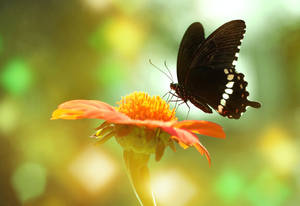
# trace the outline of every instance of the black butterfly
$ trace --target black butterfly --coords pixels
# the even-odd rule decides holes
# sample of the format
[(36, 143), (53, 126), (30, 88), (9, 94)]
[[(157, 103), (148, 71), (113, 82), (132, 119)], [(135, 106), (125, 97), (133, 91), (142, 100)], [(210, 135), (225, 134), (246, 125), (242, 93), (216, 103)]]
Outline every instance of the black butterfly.
[(211, 107), (224, 117), (239, 119), (242, 113), (246, 111), (246, 106), (257, 108), (261, 106), (259, 102), (250, 101), (246, 98), (249, 94), (246, 90), (247, 82), (243, 79), (244, 75), (235, 71), (235, 63), (238, 58), (238, 54), (245, 31), (246, 26), (244, 20), (233, 20), (221, 26), (205, 39), (204, 34), (204, 29), (201, 23), (197, 22), (191, 24), (185, 33), (181, 42), (178, 54), (177, 65), (177, 71), (178, 83), (171, 83), (170, 86), (184, 102), (190, 101), (197, 107), (207, 113), (212, 113)]

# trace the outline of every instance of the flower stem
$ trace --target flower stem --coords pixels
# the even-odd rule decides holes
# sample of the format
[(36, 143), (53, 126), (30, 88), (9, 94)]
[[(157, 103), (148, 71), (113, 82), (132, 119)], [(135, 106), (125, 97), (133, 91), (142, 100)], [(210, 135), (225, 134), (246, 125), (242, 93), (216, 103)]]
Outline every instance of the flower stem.
[(132, 151), (124, 150), (124, 159), (128, 174), (130, 181), (137, 198), (139, 201), (141, 206), (156, 206), (154, 196), (151, 190), (150, 181), (150, 177), (149, 170), (147, 165), (150, 156), (147, 154), (137, 153)]

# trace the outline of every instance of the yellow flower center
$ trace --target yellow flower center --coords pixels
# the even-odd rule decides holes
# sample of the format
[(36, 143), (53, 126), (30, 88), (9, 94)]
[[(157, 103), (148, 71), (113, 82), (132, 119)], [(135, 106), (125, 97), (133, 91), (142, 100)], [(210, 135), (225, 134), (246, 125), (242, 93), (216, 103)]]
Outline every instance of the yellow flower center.
[(170, 105), (166, 103), (166, 101), (157, 96), (150, 97), (149, 95), (143, 92), (135, 92), (131, 94), (124, 97), (122, 97), (121, 101), (117, 103), (120, 107), (117, 107), (118, 111), (123, 113), (130, 117), (130, 118), (140, 120), (156, 120), (165, 121), (178, 120), (175, 116), (175, 109), (170, 110)]

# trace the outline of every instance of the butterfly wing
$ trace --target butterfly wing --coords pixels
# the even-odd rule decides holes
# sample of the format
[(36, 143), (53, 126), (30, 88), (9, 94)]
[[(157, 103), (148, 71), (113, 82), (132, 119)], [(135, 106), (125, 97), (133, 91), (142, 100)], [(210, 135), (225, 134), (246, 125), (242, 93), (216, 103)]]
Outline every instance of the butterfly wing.
[(241, 20), (235, 20), (224, 24), (214, 32), (204, 41), (201, 44), (194, 53), (192, 61), (189, 68), (185, 71), (184, 88), (188, 92), (189, 99), (192, 99), (192, 103), (196, 101), (203, 104), (207, 104), (217, 110), (221, 115), (238, 119), (243, 111), (244, 112), (247, 105), (258, 108), (261, 105), (257, 102), (253, 102), (246, 99), (249, 94), (246, 89), (247, 82), (243, 79), (244, 75), (236, 72), (233, 62), (237, 60), (238, 56), (239, 48), (245, 32), (245, 23)]
[(185, 79), (186, 73), (191, 64), (195, 54), (200, 45), (204, 40), (204, 30), (202, 24), (198, 22), (195, 22), (189, 26), (184, 35), (180, 44), (177, 61), (177, 75), (179, 84), (183, 85)]
[(219, 69), (223, 70), (224, 68), (228, 68), (232, 66), (233, 62), (237, 60), (238, 56), (237, 55), (240, 49), (239, 48), (244, 35), (246, 26), (244, 20), (233, 20), (222, 25), (216, 30), (204, 41), (202, 43), (198, 48), (195, 55), (193, 55), (193, 58), (189, 68), (188, 68), (185, 76), (184, 85), (186, 85), (188, 81), (189, 72), (194, 68), (204, 67), (208, 67), (214, 69)]
[[(203, 67), (195, 69), (191, 70), (191, 75), (189, 79), (190, 82), (198, 82), (190, 84), (188, 90), (190, 94), (189, 99), (193, 99), (192, 100), (193, 105), (195, 101), (201, 102), (203, 104), (207, 104), (216, 110), (220, 114), (227, 117), (232, 118), (239, 119), (242, 113), (246, 111), (246, 107), (249, 106), (259, 108), (260, 104), (257, 102), (249, 101), (247, 98), (249, 94), (246, 90), (247, 83), (244, 79), (244, 75), (236, 71), (234, 67), (228, 68), (223, 69), (225, 70), (214, 70), (208, 67)], [(206, 112), (205, 110), (202, 111)]]

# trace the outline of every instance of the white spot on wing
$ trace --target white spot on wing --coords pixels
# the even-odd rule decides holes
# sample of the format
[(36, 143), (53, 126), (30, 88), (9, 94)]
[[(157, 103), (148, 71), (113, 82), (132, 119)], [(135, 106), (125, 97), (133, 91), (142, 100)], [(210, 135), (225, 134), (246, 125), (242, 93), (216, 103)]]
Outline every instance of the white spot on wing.
[(224, 106), (226, 106), (226, 100), (225, 99), (221, 99), (220, 104)]
[(227, 80), (230, 80), (228, 81), (233, 80), (234, 76), (233, 74), (229, 74), (228, 76), (227, 74)]
[(225, 68), (224, 71), (225, 74), (228, 74), (229, 73), (228, 69)]
[(232, 94), (233, 92), (233, 90), (231, 89), (225, 89), (225, 92), (228, 94)]
[(226, 85), (227, 88), (232, 88), (234, 84), (235, 83), (231, 81), (232, 82), (228, 82)]
[(225, 100), (229, 99), (229, 95), (225, 93), (224, 92), (222, 96)]

